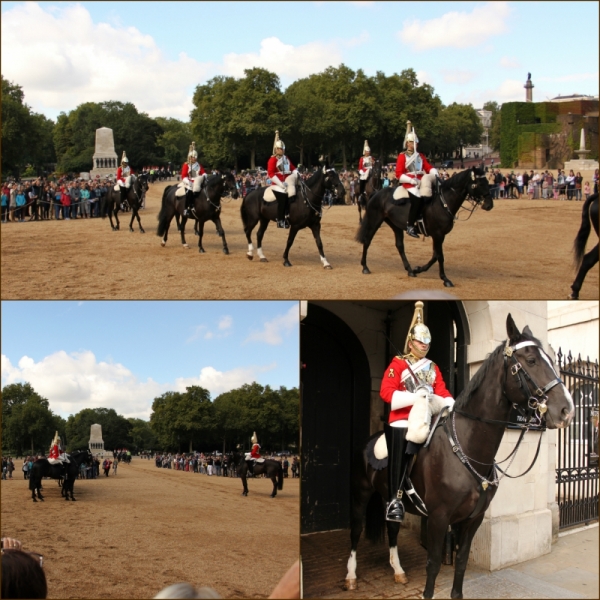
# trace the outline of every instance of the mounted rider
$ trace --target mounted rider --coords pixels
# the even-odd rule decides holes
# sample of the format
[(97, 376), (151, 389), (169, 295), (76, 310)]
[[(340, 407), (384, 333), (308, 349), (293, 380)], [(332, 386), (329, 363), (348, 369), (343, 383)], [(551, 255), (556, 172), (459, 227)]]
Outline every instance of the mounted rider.
[(386, 508), (386, 520), (399, 522), (403, 520), (405, 510), (401, 500), (402, 496), (402, 487), (406, 464), (407, 431), (409, 426), (409, 415), (415, 403), (430, 403), (437, 396), (436, 400), (449, 407), (453, 407), (454, 401), (444, 382), (441, 372), (437, 365), (425, 357), (430, 347), (431, 339), (430, 331), (424, 323), (422, 302), (418, 301), (415, 305), (415, 310), (404, 347), (404, 355), (395, 357), (386, 370), (383, 377), (380, 390), (381, 398), (391, 405), (388, 422), (384, 427), (388, 451), (389, 499)]
[(61, 439), (57, 430), (51, 444), (48, 459), (49, 464), (55, 464), (62, 465), (66, 463), (70, 463), (69, 459), (62, 446)]
[(365, 191), (366, 183), (371, 173), (373, 165), (373, 159), (371, 155), (370, 147), (368, 145), (368, 141), (365, 139), (363, 151), (363, 156), (360, 158), (358, 167), (359, 173), (359, 183), (360, 187), (359, 198), (363, 196)]
[(264, 462), (265, 460), (260, 453), (261, 446), (258, 442), (256, 432), (253, 432), (253, 435), (251, 439), (252, 445), (251, 452), (247, 453), (245, 458), (248, 463), (252, 472), (255, 464)]
[(125, 202), (132, 182), (133, 171), (129, 165), (129, 161), (124, 150), (123, 153), (121, 163), (117, 170), (116, 178), (120, 191), (120, 201), (122, 205)]
[(195, 142), (192, 142), (189, 148), (187, 161), (182, 167), (181, 174), (181, 178), (184, 184), (186, 192), (185, 197), (185, 205), (184, 216), (191, 218), (195, 199), (199, 195), (207, 177), (205, 170), (198, 161), (198, 154), (195, 147)]
[(271, 181), (271, 186), (278, 203), (278, 207), (277, 228), (290, 228), (287, 219), (288, 202), (295, 198), (296, 194), (296, 187), (298, 176), (298, 170), (285, 154), (285, 144), (279, 137), (279, 131), (276, 131), (272, 157), (268, 160), (267, 167), (268, 176)]
[(406, 150), (398, 155), (396, 167), (396, 177), (400, 183), (410, 194), (410, 208), (406, 231), (411, 237), (420, 238), (414, 227), (419, 218), (424, 198), (432, 198), (432, 186), (438, 173), (437, 169), (431, 166), (424, 154), (417, 151), (418, 138), (411, 122), (407, 120), (407, 128), (403, 146)]

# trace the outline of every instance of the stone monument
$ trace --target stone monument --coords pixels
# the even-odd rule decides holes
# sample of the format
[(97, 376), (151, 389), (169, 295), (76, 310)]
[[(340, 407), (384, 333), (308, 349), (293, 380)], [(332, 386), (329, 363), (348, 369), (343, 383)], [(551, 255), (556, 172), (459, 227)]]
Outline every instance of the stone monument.
[(534, 86), (531, 80), (531, 73), (528, 73), (528, 78), (524, 87), (526, 90), (526, 102), (531, 102), (533, 101), (532, 96), (532, 90)]
[(585, 128), (582, 128), (580, 135), (580, 148), (574, 152), (580, 157), (576, 160), (572, 160), (565, 163), (564, 168), (567, 171), (572, 170), (576, 173), (579, 171), (592, 171), (599, 168), (599, 162), (585, 157), (591, 152), (586, 149), (585, 138)]
[(98, 175), (103, 178), (108, 176), (115, 177), (116, 172), (118, 165), (118, 158), (114, 146), (114, 141), (113, 130), (109, 128), (103, 127), (96, 130), (95, 152), (93, 156), (93, 165), (89, 175), (93, 179)]
[[(89, 449), (91, 453), (95, 455), (98, 454), (104, 455), (104, 443), (102, 437), (102, 430), (100, 424), (92, 424), (91, 428), (89, 444)], [(111, 135), (112, 137), (112, 130)]]

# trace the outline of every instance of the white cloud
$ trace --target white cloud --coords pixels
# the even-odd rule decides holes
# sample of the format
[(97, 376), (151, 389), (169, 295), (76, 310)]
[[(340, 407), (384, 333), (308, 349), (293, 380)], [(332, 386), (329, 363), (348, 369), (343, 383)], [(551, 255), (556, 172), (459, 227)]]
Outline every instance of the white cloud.
[(187, 119), (192, 108), (191, 91), (182, 82), (190, 81), (189, 73), (194, 73), (195, 81), (209, 73), (209, 65), (200, 63), (181, 53), (175, 62), (166, 58), (152, 37), (144, 34), (134, 27), (113, 26), (107, 23), (94, 23), (86, 8), (78, 4), (68, 5), (64, 8), (51, 7), (33, 2), (26, 2), (2, 13), (2, 71), (6, 78), (22, 86), (26, 94), (26, 102), (39, 112), (69, 111), (86, 101), (96, 102), (109, 100), (132, 101), (139, 110), (147, 112), (152, 116), (166, 115)]
[(542, 82), (573, 82), (593, 80), (598, 80), (599, 76), (598, 72), (593, 73), (588, 73), (572, 74), (556, 77), (541, 77), (537, 78), (537, 81)]
[(256, 67), (261, 67), (278, 74), (282, 80), (291, 81), (309, 76), (310, 74), (320, 72), (332, 65), (336, 66), (343, 62), (341, 52), (335, 42), (326, 43), (318, 42), (312, 42), (298, 46), (286, 44), (277, 37), (273, 36), (262, 40), (259, 52), (242, 54), (232, 53), (226, 54), (223, 58), (223, 73), (235, 77), (244, 77), (244, 69)]
[(520, 68), (521, 64), (518, 59), (517, 59), (513, 57), (507, 57), (505, 56), (500, 59), (500, 66), (504, 68), (509, 69)]
[(266, 343), (272, 345), (278, 345), (282, 343), (284, 335), (289, 335), (292, 331), (297, 330), (299, 323), (299, 309), (297, 305), (293, 305), (285, 314), (277, 316), (271, 320), (264, 323), (263, 329), (259, 331), (252, 331), (244, 343), (253, 341)]
[(474, 79), (476, 73), (466, 70), (457, 69), (453, 70), (443, 70), (442, 72), (445, 83), (453, 83), (464, 84)]
[(233, 320), (231, 316), (226, 315), (221, 318), (218, 325), (219, 330), (228, 330), (232, 328), (233, 324)]
[(202, 368), (198, 377), (181, 378), (177, 378), (175, 382), (175, 391), (183, 392), (186, 388), (193, 385), (202, 387), (209, 390), (213, 399), (218, 395), (233, 389), (238, 388), (245, 384), (249, 384), (257, 380), (257, 374), (274, 369), (277, 365), (274, 363), (263, 367), (256, 366), (245, 368), (237, 368), (227, 371), (219, 371), (210, 366)]
[(123, 364), (97, 361), (93, 352), (87, 351), (68, 354), (62, 350), (36, 361), (24, 355), (18, 362), (18, 366), (14, 366), (5, 354), (1, 356), (1, 371), (2, 387), (9, 384), (27, 381), (42, 396), (48, 399), (51, 410), (65, 417), (86, 408), (112, 408), (125, 417), (149, 418), (153, 399), (169, 390), (184, 391), (187, 386), (198, 385), (208, 389), (212, 398), (219, 394), (257, 380), (258, 375), (277, 367), (276, 363), (263, 366), (240, 367), (225, 371), (219, 371), (210, 366), (203, 367), (197, 377), (176, 378), (174, 382), (159, 383), (149, 378), (143, 382)]
[[(468, 93), (463, 93), (456, 96), (453, 101), (460, 103), (470, 103), (475, 107), (482, 107), (486, 101), (492, 100), (502, 104), (506, 102), (521, 101), (525, 101), (524, 81), (508, 79), (495, 88), (487, 89), (481, 89)], [(538, 90), (538, 97), (542, 99), (542, 91)]]
[(397, 35), (402, 42), (416, 50), (425, 50), (444, 47), (466, 48), (476, 46), (487, 41), (491, 36), (501, 34), (509, 30), (507, 21), (511, 10), (507, 2), (490, 2), (482, 6), (477, 6), (470, 13), (453, 11), (436, 18), (426, 21), (416, 19), (404, 21), (403, 28)]
[(119, 363), (98, 362), (92, 352), (86, 351), (69, 354), (63, 351), (59, 351), (36, 362), (26, 355), (18, 361), (18, 366), (14, 367), (6, 356), (2, 354), (2, 385), (25, 381), (29, 382), (38, 393), (49, 400), (51, 410), (64, 416), (77, 413), (84, 408), (113, 408), (120, 414), (130, 417), (149, 418), (152, 399), (168, 390), (169, 386), (155, 382), (150, 378), (142, 382), (128, 369)]

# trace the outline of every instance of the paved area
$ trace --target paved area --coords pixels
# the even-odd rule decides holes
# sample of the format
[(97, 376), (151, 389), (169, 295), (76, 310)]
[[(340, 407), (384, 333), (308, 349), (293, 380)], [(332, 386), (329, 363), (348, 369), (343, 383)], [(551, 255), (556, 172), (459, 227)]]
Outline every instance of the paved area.
[[(399, 539), (400, 560), (409, 580), (406, 585), (394, 584), (386, 545), (361, 541), (357, 553), (357, 571), (359, 587), (358, 591), (348, 592), (343, 590), (350, 545), (350, 532), (345, 530), (302, 536), (301, 547), (303, 566), (303, 598), (345, 598), (349, 600), (361, 598), (414, 598), (421, 597), (425, 582), (426, 551), (419, 545), (417, 533), (402, 528)], [(517, 598), (522, 599), (563, 598), (574, 599), (583, 598), (596, 599), (600, 598), (599, 581), (599, 530), (597, 526), (587, 528), (572, 534), (559, 537), (550, 554), (499, 571), (491, 572), (471, 566), (467, 568), (463, 589), (464, 598)], [(435, 598), (450, 598), (454, 566), (443, 566), (436, 581)]]

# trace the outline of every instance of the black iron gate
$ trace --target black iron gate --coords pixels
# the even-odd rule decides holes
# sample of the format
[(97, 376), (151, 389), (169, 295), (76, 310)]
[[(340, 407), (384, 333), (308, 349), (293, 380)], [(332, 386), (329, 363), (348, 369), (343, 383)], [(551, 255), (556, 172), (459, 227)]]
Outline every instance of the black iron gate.
[(557, 500), (559, 507), (561, 529), (598, 520), (598, 411), (599, 367), (598, 362), (593, 363), (578, 358), (574, 359), (570, 351), (566, 357), (559, 348), (557, 359), (562, 379), (572, 396), (575, 407), (575, 415), (569, 428), (558, 430), (556, 479), (557, 485)]

